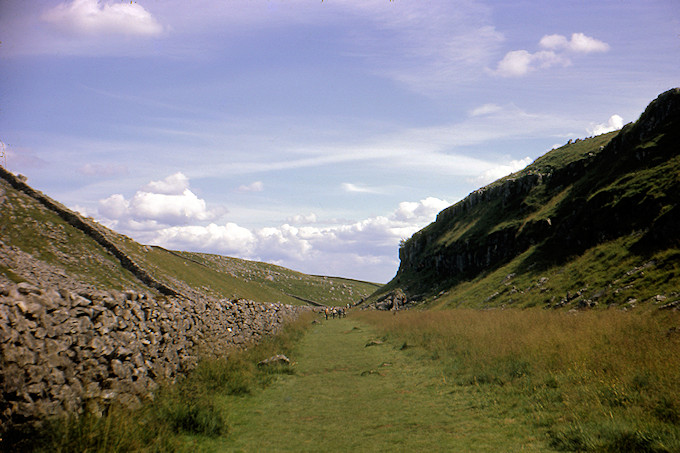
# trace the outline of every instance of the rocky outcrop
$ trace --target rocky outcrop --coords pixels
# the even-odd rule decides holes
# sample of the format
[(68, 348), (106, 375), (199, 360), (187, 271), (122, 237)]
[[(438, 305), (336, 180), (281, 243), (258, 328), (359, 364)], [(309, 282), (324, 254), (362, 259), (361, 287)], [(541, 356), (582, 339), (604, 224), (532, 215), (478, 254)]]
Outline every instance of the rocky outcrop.
[(85, 410), (100, 414), (113, 399), (133, 407), (150, 396), (160, 382), (172, 380), (195, 365), (198, 355), (205, 353), (224, 354), (230, 348), (242, 346), (278, 331), (284, 323), (308, 308), (278, 304), (262, 304), (245, 300), (188, 299), (180, 297), (155, 297), (149, 293), (88, 290), (77, 292), (53, 287), (41, 288), (25, 283), (0, 286), (0, 424), (4, 427), (64, 413), (75, 413)]
[(381, 297), (374, 303), (364, 308), (370, 308), (387, 311), (388, 310), (396, 311), (408, 308), (410, 302), (404, 292), (400, 289), (396, 289)]

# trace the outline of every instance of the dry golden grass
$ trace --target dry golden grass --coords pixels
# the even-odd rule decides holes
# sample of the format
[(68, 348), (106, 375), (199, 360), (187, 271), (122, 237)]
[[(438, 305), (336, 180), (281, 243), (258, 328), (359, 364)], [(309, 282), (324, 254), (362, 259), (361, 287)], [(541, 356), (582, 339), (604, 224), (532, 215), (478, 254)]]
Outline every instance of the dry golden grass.
[(504, 399), (509, 406), (523, 407), (529, 419), (546, 432), (551, 446), (559, 450), (586, 450), (611, 451), (631, 449), (637, 451), (680, 451), (680, 315), (676, 312), (655, 312), (651, 311), (625, 312), (618, 310), (571, 312), (538, 310), (480, 310), (457, 309), (447, 311), (401, 312), (397, 315), (375, 312), (363, 312), (361, 317), (381, 329), (386, 338), (440, 362), (445, 378), (455, 385), (475, 385), (487, 389), (489, 397)]

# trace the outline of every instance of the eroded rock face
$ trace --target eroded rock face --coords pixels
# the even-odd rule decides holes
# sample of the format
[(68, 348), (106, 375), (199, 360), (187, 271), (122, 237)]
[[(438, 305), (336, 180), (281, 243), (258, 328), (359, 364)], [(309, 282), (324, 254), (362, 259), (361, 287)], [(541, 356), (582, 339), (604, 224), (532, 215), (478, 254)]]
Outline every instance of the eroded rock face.
[(372, 308), (379, 310), (391, 310), (396, 311), (408, 308), (409, 304), (409, 301), (405, 293), (400, 289), (396, 289), (378, 299), (373, 305), (372, 303)]
[(89, 411), (100, 414), (113, 399), (133, 407), (152, 395), (158, 384), (194, 367), (199, 353), (208, 350), (216, 354), (274, 333), (286, 322), (308, 308), (279, 304), (262, 304), (246, 300), (189, 299), (180, 297), (155, 297), (147, 293), (87, 290), (79, 292), (55, 288), (41, 288), (25, 283), (0, 285), (0, 423), (5, 426), (69, 412)]

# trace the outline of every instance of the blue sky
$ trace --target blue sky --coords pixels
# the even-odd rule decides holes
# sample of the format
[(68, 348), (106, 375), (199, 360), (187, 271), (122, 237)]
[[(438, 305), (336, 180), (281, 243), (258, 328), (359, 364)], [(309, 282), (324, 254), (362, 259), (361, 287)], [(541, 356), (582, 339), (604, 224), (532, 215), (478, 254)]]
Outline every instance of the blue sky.
[(0, 140), (6, 144), (8, 169), (29, 177), (29, 183), (52, 197), (141, 242), (176, 249), (202, 251), (271, 262), (308, 273), (345, 276), (385, 283), (397, 272), (399, 242), (434, 220), (437, 212), (498, 177), (520, 169), (558, 144), (615, 129), (637, 118), (647, 104), (660, 93), (680, 84), (680, 3), (674, 0), (519, 1), (338, 1), (84, 0), (52, 1), (0, 0)]

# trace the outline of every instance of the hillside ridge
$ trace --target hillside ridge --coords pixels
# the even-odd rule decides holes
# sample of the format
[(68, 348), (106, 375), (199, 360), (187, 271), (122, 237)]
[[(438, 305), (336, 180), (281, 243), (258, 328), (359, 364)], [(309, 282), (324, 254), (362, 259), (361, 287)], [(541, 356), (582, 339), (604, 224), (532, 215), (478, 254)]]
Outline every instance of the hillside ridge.
[(133, 259), (110, 240), (107, 237), (100, 229), (95, 226), (93, 222), (88, 221), (80, 215), (40, 192), (34, 189), (12, 173), (1, 167), (0, 168), (0, 176), (8, 182), (11, 186), (36, 200), (44, 206), (54, 212), (71, 225), (85, 233), (119, 260), (122, 266), (128, 270), (144, 284), (158, 291), (162, 294), (176, 296), (179, 292), (154, 278), (137, 264)]
[(637, 232), (641, 235), (629, 249), (638, 252), (660, 250), (677, 243), (678, 203), (680, 184), (676, 175), (680, 121), (680, 88), (675, 88), (660, 95), (651, 102), (635, 123), (629, 123), (619, 131), (568, 143), (540, 157), (524, 169), (477, 190), (459, 202), (440, 212), (435, 221), (405, 241), (400, 249), (400, 267), (394, 279), (376, 295), (400, 288), (411, 301), (432, 300), (438, 293), (451, 291), (458, 284), (471, 281), (509, 263), (532, 249), (533, 264), (526, 260), (525, 265), (549, 267), (563, 264), (593, 247)]

